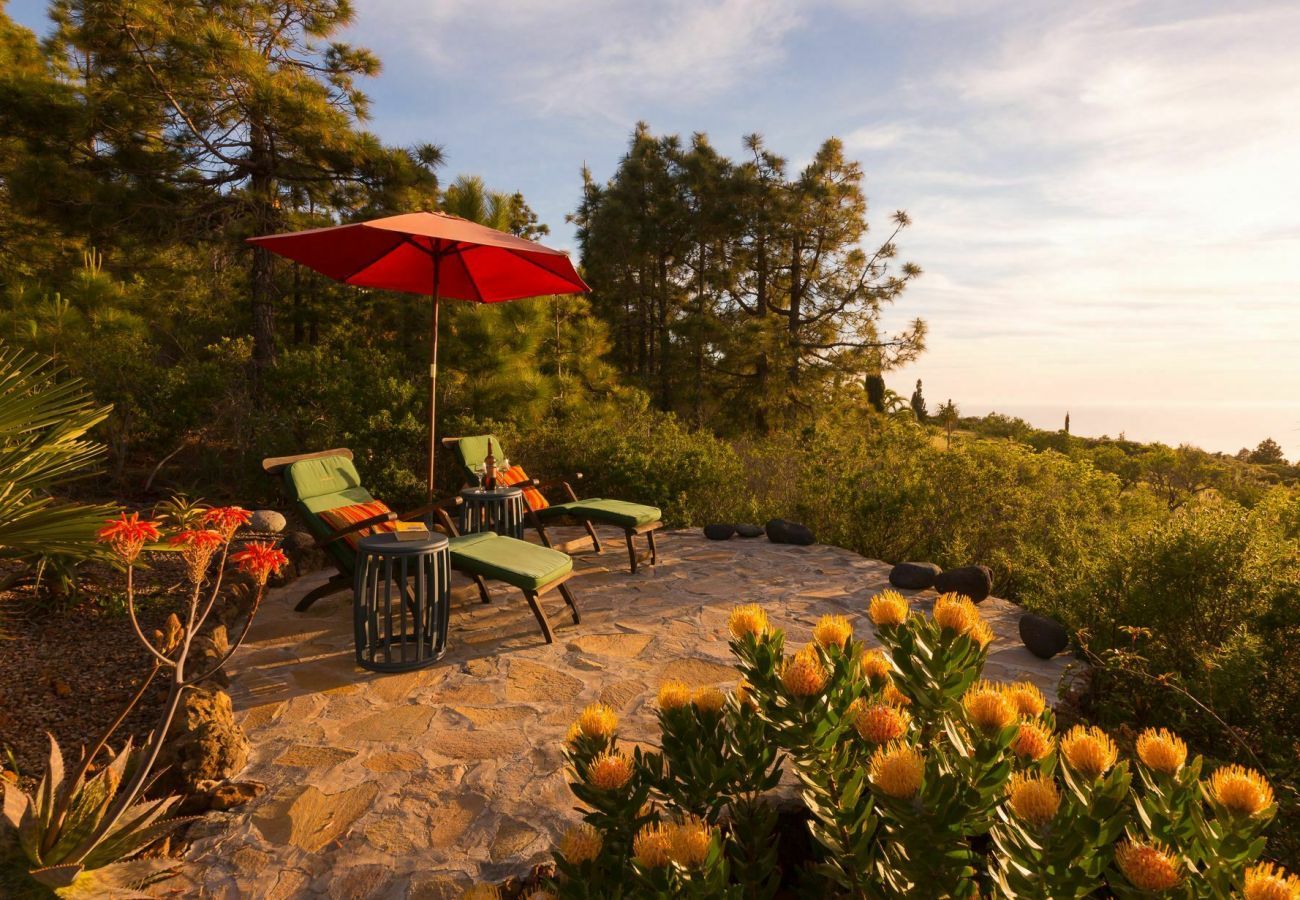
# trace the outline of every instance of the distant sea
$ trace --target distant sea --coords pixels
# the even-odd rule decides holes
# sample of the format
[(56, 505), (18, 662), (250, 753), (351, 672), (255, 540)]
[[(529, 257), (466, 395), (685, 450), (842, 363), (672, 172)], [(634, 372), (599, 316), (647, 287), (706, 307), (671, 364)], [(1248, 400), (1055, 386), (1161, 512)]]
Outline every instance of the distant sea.
[[(1269, 436), (1281, 445), (1287, 458), (1292, 461), (1300, 460), (1300, 405), (1278, 406), (1255, 405), (1234, 407), (1208, 406), (1136, 406), (1069, 406), (1072, 434), (1085, 437), (1120, 436), (1143, 442), (1160, 442), (1173, 446), (1188, 444), (1210, 451), (1233, 453), (1244, 447), (1253, 448)], [(993, 411), (1020, 418), (1041, 429), (1062, 429), (1067, 408), (1063, 405), (1002, 404), (991, 406), (971, 403), (960, 405), (961, 415), (981, 415)]]

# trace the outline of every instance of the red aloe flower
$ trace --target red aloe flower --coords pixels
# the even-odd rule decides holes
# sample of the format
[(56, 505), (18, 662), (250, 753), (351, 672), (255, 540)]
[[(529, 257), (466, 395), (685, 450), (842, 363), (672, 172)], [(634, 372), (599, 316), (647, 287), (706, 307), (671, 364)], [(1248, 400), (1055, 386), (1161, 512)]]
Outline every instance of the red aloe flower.
[(212, 527), (222, 535), (224, 539), (229, 540), (240, 526), (247, 525), (251, 520), (251, 513), (247, 510), (237, 506), (209, 508), (203, 518), (203, 523)]
[(252, 576), (259, 585), (265, 585), (270, 575), (278, 573), (288, 562), (287, 556), (272, 542), (248, 542), (240, 552), (231, 555), (230, 559), (235, 562), (240, 570)]
[(224, 543), (225, 539), (221, 533), (208, 529), (192, 529), (179, 532), (168, 538), (168, 542), (196, 550), (209, 552), (214, 551)]
[(147, 520), (141, 521), (138, 513), (122, 514), (119, 518), (106, 521), (105, 525), (97, 532), (97, 541), (104, 543), (109, 543), (115, 552), (129, 564), (137, 558), (146, 542), (160, 540), (159, 523)]

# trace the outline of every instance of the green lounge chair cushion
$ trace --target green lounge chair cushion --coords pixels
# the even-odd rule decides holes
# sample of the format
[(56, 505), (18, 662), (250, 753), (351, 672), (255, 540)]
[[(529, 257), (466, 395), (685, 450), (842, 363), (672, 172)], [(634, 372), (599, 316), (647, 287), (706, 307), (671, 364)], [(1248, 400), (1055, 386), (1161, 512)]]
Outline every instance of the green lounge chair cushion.
[(661, 517), (661, 511), (655, 507), (618, 500), (608, 499), (589, 498), (557, 505), (540, 512), (544, 518), (561, 515), (569, 515), (588, 520), (628, 528), (633, 528), (659, 521)]
[(536, 591), (572, 570), (572, 559), (564, 553), (512, 538), (486, 534), (475, 534), (452, 539), (450, 550), (453, 569), (502, 581), (526, 591)]
[[(287, 492), (311, 533), (320, 540), (330, 536), (335, 530), (318, 516), (321, 511), (373, 502), (375, 498), (361, 485), (359, 475), (351, 460), (344, 456), (332, 456), (297, 461), (285, 468), (283, 476)], [(346, 572), (354, 571), (356, 551), (341, 540), (327, 545), (326, 549)]]

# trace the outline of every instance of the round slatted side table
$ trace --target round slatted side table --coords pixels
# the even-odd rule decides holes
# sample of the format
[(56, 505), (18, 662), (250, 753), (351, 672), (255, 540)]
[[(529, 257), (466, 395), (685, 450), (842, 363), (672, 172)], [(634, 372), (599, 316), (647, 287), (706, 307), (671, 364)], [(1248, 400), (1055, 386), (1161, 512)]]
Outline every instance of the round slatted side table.
[(445, 653), (449, 618), (450, 568), (449, 540), (442, 534), (432, 533), (415, 540), (398, 540), (394, 533), (383, 532), (359, 540), (354, 585), (354, 625), (357, 664), (364, 668), (381, 672), (394, 672), (418, 669), (436, 662)]
[(463, 534), (492, 531), (500, 535), (523, 539), (524, 509), (523, 491), (519, 488), (511, 486), (489, 490), (470, 488), (461, 491), (460, 530)]

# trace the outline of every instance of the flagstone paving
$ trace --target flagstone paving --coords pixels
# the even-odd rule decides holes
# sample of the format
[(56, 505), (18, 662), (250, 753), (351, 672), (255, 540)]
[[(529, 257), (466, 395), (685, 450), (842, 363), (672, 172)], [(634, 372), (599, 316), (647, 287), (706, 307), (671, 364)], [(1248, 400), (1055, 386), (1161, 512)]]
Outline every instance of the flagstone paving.
[[(194, 895), (221, 898), (451, 898), (474, 879), (497, 881), (549, 860), (549, 851), (577, 815), (565, 778), (561, 749), (566, 728), (584, 705), (599, 700), (619, 711), (623, 739), (650, 744), (656, 737), (653, 696), (662, 679), (731, 685), (736, 677), (727, 643), (726, 618), (735, 602), (760, 602), (796, 644), (805, 642), (821, 614), (842, 613), (870, 640), (867, 599), (887, 586), (889, 566), (836, 547), (773, 545), (764, 538), (716, 543), (684, 530), (660, 536), (659, 564), (629, 575), (620, 547), (579, 557), (574, 589), (584, 620), (574, 627), (559, 600), (543, 600), (556, 628), (556, 643), (547, 646), (520, 594), (498, 585), (488, 606), (456, 576), (448, 653), (437, 665), (414, 673), (379, 675), (354, 666), (349, 594), (322, 600), (304, 615), (291, 609), (298, 598), (325, 578), (319, 572), (272, 594), (230, 669), (235, 707), (254, 749), (242, 779), (266, 783), (264, 795), (234, 812), (211, 815), (195, 828), (185, 876)], [(992, 679), (1031, 679), (1052, 699), (1069, 659), (1038, 660), (1017, 639), (1018, 606), (990, 597), (980, 608), (996, 633), (986, 672)], [(934, 592), (913, 593), (917, 608), (928, 608)]]

